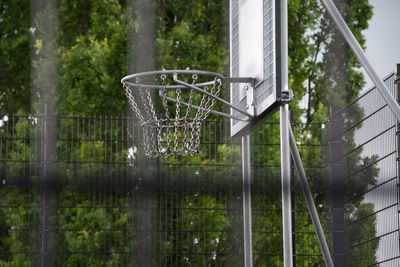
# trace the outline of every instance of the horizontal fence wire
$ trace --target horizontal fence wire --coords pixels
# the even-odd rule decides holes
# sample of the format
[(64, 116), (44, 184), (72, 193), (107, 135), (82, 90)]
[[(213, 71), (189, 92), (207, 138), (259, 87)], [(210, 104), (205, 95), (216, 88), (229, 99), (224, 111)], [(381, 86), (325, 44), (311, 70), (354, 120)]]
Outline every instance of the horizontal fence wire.
[[(281, 181), (280, 172), (280, 148), (279, 123), (267, 121), (254, 130), (251, 136), (252, 177), (253, 217), (253, 257), (255, 266), (283, 266), (282, 247)], [(292, 204), (293, 208), (292, 215), (292, 228), (294, 249), (293, 253), (296, 266), (324, 265), (318, 243), (297, 176), (292, 163)], [(322, 176), (325, 164), (321, 155), (324, 153), (323, 140), (325, 128), (325, 123), (312, 123), (308, 125), (301, 123), (293, 123), (292, 126), (297, 137), (297, 144), (313, 192), (320, 192)], [(324, 213), (325, 207), (317, 204), (319, 212)], [(263, 229), (275, 229), (270, 231), (263, 233)], [(271, 209), (271, 205), (276, 209)]]
[[(0, 195), (0, 265), (41, 265), (46, 253), (48, 266), (98, 266), (102, 265), (123, 266), (128, 265), (175, 266), (186, 265), (209, 266), (243, 266), (243, 236), (241, 158), (240, 140), (229, 138), (229, 121), (208, 121), (203, 125), (199, 155), (192, 157), (172, 157), (168, 159), (148, 160), (141, 152), (143, 147), (141, 132), (134, 119), (121, 117), (55, 116), (8, 115), (0, 128)], [(253, 133), (251, 145), (254, 263), (258, 266), (280, 265), (282, 261), (282, 251), (279, 140), (279, 123), (267, 120)], [(304, 202), (295, 206), (296, 228), (296, 257), (301, 266), (311, 261), (318, 265), (322, 261)], [(300, 144), (303, 156), (318, 157), (322, 147), (311, 140)], [(321, 162), (309, 161), (306, 168), (319, 171)], [(48, 244), (48, 251), (44, 251), (43, 242), (44, 238)], [(50, 161), (44, 161), (45, 153), (50, 153)], [(45, 168), (49, 174), (49, 180), (44, 179)], [(321, 124), (315, 124), (315, 128), (321, 133)], [(46, 143), (46, 137), (53, 140)]]
[[(362, 95), (344, 108), (335, 110), (328, 123), (330, 127), (328, 146), (330, 151), (330, 166), (328, 167), (330, 186), (335, 194), (331, 200), (331, 232), (333, 243), (333, 258), (338, 262), (345, 262), (347, 266), (400, 266), (399, 230), (398, 159), (398, 125), (395, 117), (376, 88), (374, 87)], [(383, 80), (394, 97), (398, 99), (398, 88), (395, 82), (397, 76), (393, 73)]]
[[(229, 121), (210, 120), (203, 124), (199, 155), (191, 157), (176, 156), (166, 159), (150, 160), (143, 156), (142, 134), (134, 119), (126, 117), (54, 116), (8, 115), (3, 117), (0, 129), (0, 265), (41, 265), (44, 255), (48, 255), (48, 266), (67, 266), (107, 265), (116, 266), (179, 266), (183, 265), (212, 266), (243, 266), (243, 228), (241, 158), (240, 140), (229, 136)], [(351, 266), (391, 266), (398, 261), (398, 211), (395, 137), (396, 125), (387, 108), (373, 89), (347, 107), (338, 111), (325, 123), (293, 124), (300, 152), (323, 226), (334, 256), (345, 254)], [(281, 266), (283, 262), (282, 252), (280, 154), (279, 122), (269, 120), (256, 127), (251, 136), (251, 154), (253, 225), (253, 257), (255, 266)], [(296, 266), (323, 265), (323, 260), (296, 174), (293, 168), (293, 228), (294, 254)], [(333, 182), (338, 175), (338, 170), (347, 192), (334, 199), (338, 183)], [(334, 127), (342, 131), (332, 131), (332, 123), (338, 123), (343, 117), (343, 127)], [(362, 115), (353, 119), (346, 114), (362, 111)], [(48, 252), (43, 247), (43, 239), (48, 241)], [(360, 264), (353, 261), (358, 257), (364, 261)], [(371, 257), (360, 257), (364, 253), (370, 253)], [(49, 179), (43, 178), (46, 169)], [(346, 233), (345, 238), (339, 238), (341, 233)], [(45, 160), (46, 152), (50, 160)]]

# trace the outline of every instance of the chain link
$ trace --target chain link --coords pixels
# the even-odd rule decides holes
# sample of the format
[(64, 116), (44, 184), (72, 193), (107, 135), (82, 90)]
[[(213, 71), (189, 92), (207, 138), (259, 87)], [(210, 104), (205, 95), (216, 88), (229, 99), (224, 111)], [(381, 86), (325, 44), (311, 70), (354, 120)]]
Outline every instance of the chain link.
[(144, 120), (143, 116), (142, 116), (140, 111), (134, 98), (131, 88), (125, 84), (122, 86), (124, 86), (125, 92), (132, 109), (142, 124), (144, 121)]
[[(190, 126), (191, 128), (191, 122), (187, 122), (183, 124), (184, 130), (183, 129), (182, 146), (182, 150), (187, 151), (190, 149), (190, 140), (188, 143), (188, 130)], [(194, 94), (194, 90), (192, 89), (191, 88), (190, 92), (187, 110), (185, 116), (186, 118), (190, 118), (191, 108), (191, 107), (193, 100)], [(196, 85), (198, 78), (198, 77), (195, 73), (192, 77), (192, 85)], [(193, 138), (189, 139), (192, 140), (192, 139)]]
[[(143, 130), (144, 140), (144, 148), (146, 156), (151, 158), (155, 158), (159, 156), (170, 157), (176, 154), (181, 156), (192, 155), (196, 155), (199, 151), (201, 131), (202, 126), (205, 120), (208, 116), (216, 101), (215, 99), (202, 93), (199, 107), (193, 117), (191, 116), (195, 99), (195, 91), (190, 89), (186, 105), (186, 111), (182, 113), (182, 100), (184, 95), (180, 88), (176, 90), (175, 113), (175, 117), (172, 117), (168, 109), (167, 90), (167, 75), (161, 74), (161, 88), (159, 91), (163, 116), (158, 117), (149, 89), (141, 87), (140, 78), (136, 78), (136, 86), (131, 86), (125, 82), (123, 85), (128, 101), (133, 111), (137, 117)], [(221, 80), (216, 78), (210, 87), (203, 87), (204, 90), (216, 96), (220, 94), (222, 84)], [(140, 100), (144, 110), (140, 109), (132, 91), (133, 87), (136, 87)], [(199, 80), (195, 73), (192, 77), (191, 84), (195, 86)]]

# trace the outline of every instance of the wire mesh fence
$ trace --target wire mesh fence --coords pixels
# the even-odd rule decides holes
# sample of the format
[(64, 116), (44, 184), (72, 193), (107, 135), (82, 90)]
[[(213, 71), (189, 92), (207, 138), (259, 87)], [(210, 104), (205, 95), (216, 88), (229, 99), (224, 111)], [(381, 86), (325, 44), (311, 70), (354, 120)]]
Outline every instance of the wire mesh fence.
[[(192, 265), (209, 266), (242, 266), (243, 259), (241, 153), (239, 140), (227, 138), (228, 121), (209, 121), (204, 125), (199, 156), (193, 157), (173, 157), (166, 160), (148, 160), (138, 153), (142, 147), (140, 132), (131, 118), (9, 115), (0, 130), (1, 166), (1, 236), (0, 265), (95, 266), (100, 265), (171, 266)], [(275, 122), (266, 122), (252, 135), (253, 210), (254, 261), (257, 266), (280, 266), (282, 262), (282, 251), (279, 140), (279, 125)], [(304, 205), (293, 214), (297, 219), (297, 249), (299, 262), (322, 262), (308, 218)]]
[[(240, 140), (228, 138), (228, 121), (207, 121), (203, 127), (199, 154), (194, 157), (175, 157), (159, 160), (149, 160), (140, 153), (143, 146), (140, 129), (132, 118), (118, 117), (45, 116), (19, 115), (4, 115), (0, 123), (0, 266), (158, 266), (243, 266), (243, 227), (241, 157)], [(331, 247), (333, 257), (338, 266), (394, 266), (399, 264), (398, 146), (396, 121), (373, 88), (345, 108), (334, 110), (329, 121), (324, 123), (294, 124), (294, 129), (319, 214)], [(255, 266), (283, 266), (282, 241), (279, 124), (274, 121), (266, 121), (251, 134), (252, 197), (253, 217), (253, 257)], [(323, 262), (316, 237), (297, 179), (293, 179), (293, 228), (294, 254), (296, 266), (322, 266)], [(391, 75), (384, 81), (395, 94), (395, 75)]]
[[(395, 118), (376, 88), (373, 88), (342, 109), (334, 110), (330, 120), (330, 135), (329, 139), (330, 155), (330, 184), (333, 194), (331, 200), (331, 218), (334, 261), (340, 266), (396, 266), (400, 264), (399, 234), (398, 157), (398, 126)], [(393, 73), (384, 80), (386, 85), (394, 96), (398, 99), (398, 88), (395, 81), (397, 76)]]

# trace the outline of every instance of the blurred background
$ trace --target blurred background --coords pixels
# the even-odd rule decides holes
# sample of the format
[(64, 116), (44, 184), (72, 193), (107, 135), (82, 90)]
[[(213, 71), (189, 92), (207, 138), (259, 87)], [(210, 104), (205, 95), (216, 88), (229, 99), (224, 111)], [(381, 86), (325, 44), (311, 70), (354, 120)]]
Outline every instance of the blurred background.
[[(151, 160), (144, 157), (141, 127), (131, 111), (120, 81), (127, 74), (150, 70), (187, 68), (217, 72), (229, 77), (229, 0), (125, 0), (32, 0), (3, 0), (0, 6), (0, 266), (243, 266), (243, 233), (241, 159), (240, 139), (230, 138), (229, 120), (211, 114), (202, 128), (200, 153), (196, 156)], [(359, 64), (318, 0), (289, 0), (289, 87), (294, 91), (294, 101), (290, 104), (292, 125), (331, 253), (337, 266), (400, 266), (399, 229), (399, 124), (379, 94), (363, 73)], [(279, 117), (274, 115), (254, 129), (251, 136), (251, 166), (253, 218), (253, 266), (283, 266), (282, 243)], [(335, 3), (393, 95), (399, 100), (400, 63), (396, 25), (391, 20), (398, 5), (397, 1), (337, 0)], [(293, 221), (294, 261), (297, 266), (324, 266), (323, 260), (296, 174), (293, 167)], [(229, 99), (229, 87), (224, 86), (223, 99)]]

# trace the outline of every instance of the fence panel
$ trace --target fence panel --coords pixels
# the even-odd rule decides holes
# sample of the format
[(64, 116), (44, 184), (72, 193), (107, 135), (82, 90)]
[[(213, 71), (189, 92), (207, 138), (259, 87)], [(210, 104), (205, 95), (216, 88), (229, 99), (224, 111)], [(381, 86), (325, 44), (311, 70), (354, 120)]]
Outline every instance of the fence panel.
[[(243, 266), (241, 153), (239, 140), (228, 138), (228, 121), (209, 121), (203, 126), (200, 153), (194, 157), (176, 157), (160, 160), (147, 160), (139, 152), (143, 146), (140, 130), (131, 118), (109, 117), (58, 116), (50, 119), (42, 116), (10, 115), (2, 117), (0, 129), (0, 236), (0, 265), (44, 264), (61, 266), (98, 265), (154, 265), (165, 266), (192, 265)], [(295, 130), (302, 129), (298, 145), (315, 198), (336, 262), (344, 261), (348, 266), (391, 266), (399, 264), (398, 169), (398, 142), (396, 136), (398, 129), (395, 119), (376, 91), (372, 89), (345, 108), (336, 111), (327, 124), (295, 125)], [(255, 130), (251, 137), (251, 145), (254, 264), (258, 266), (282, 266), (281, 202), (279, 124), (268, 120)], [(323, 263), (318, 243), (296, 178), (293, 189), (295, 262), (298, 267)], [(45, 161), (45, 127), (52, 127), (53, 148), (50, 160)], [(393, 93), (397, 94), (394, 74), (384, 80)], [(329, 133), (327, 147), (323, 142), (326, 129)], [(44, 178), (46, 168), (50, 169), (48, 183)], [(325, 164), (325, 155), (330, 156), (329, 165)], [(330, 178), (327, 189), (325, 176)]]
[[(175, 266), (184, 265), (243, 266), (243, 259), (241, 155), (240, 140), (228, 138), (229, 121), (209, 121), (204, 125), (199, 155), (194, 157), (175, 157), (159, 160), (147, 160), (139, 152), (142, 146), (139, 128), (131, 118), (68, 116), (47, 117), (35, 116), (10, 116), (0, 129), (1, 198), (0, 215), (1, 236), (0, 265), (15, 264), (58, 266), (110, 265), (117, 266), (131, 265), (140, 266), (144, 265)], [(253, 133), (251, 141), (254, 261), (257, 266), (281, 266), (282, 260), (279, 124), (271, 121), (263, 124)], [(309, 262), (322, 263), (315, 237), (301, 195), (296, 200), (296, 255), (298, 266), (306, 266)], [(321, 146), (303, 142), (303, 155), (313, 158), (321, 152)], [(52, 144), (50, 159), (44, 162), (44, 144)], [(53, 129), (49, 135), (54, 140), (49, 143), (44, 141), (45, 127)], [(309, 166), (309, 170), (319, 170), (321, 166)], [(43, 177), (48, 167), (48, 181)]]
[[(398, 191), (398, 145), (396, 136), (397, 126), (397, 121), (376, 88), (373, 88), (342, 109), (333, 111), (330, 121), (330, 165), (332, 196), (332, 233), (334, 257), (336, 262), (345, 262), (346, 266), (398, 266), (400, 254), (399, 243), (399, 221), (398, 212), (399, 208)], [(385, 83), (393, 95), (398, 99), (398, 89), (395, 84), (396, 74), (391, 74), (385, 79)]]

